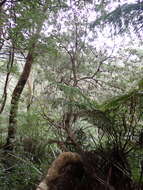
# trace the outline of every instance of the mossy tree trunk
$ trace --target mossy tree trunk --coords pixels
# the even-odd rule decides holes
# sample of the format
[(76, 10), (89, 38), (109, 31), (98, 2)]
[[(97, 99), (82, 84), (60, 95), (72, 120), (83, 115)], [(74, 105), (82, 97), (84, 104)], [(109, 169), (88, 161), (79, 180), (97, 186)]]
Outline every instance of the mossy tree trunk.
[(31, 70), (32, 65), (34, 58), (34, 54), (35, 44), (34, 42), (32, 50), (29, 50), (29, 52), (27, 56), (25, 65), (23, 69), (23, 71), (16, 85), (12, 94), (11, 105), (9, 120), (8, 133), (7, 139), (6, 146), (5, 145), (6, 150), (13, 150), (14, 143), (16, 133), (17, 119), (18, 106), (20, 98), (21, 95), (27, 81)]
[[(43, 17), (38, 24), (36, 32), (33, 35), (30, 40), (29, 51), (27, 55), (25, 64), (23, 70), (23, 71), (16, 85), (12, 94), (11, 105), (9, 119), (8, 133), (6, 143), (4, 147), (5, 150), (8, 151), (13, 151), (14, 147), (16, 134), (17, 122), (17, 117), (19, 101), (23, 90), (25, 86), (29, 77), (33, 62), (34, 62), (35, 52), (36, 47), (39, 37), (45, 18)], [(43, 14), (47, 12), (48, 6), (44, 6), (43, 10)]]

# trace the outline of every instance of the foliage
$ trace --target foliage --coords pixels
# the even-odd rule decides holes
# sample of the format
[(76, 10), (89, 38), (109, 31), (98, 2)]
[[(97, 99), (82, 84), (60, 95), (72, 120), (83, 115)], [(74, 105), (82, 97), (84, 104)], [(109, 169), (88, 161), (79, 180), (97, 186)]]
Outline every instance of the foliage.
[(132, 26), (136, 32), (141, 32), (142, 30), (143, 17), (142, 16), (143, 6), (143, 2), (138, 1), (135, 3), (126, 3), (122, 5), (120, 5), (114, 10), (106, 14), (105, 14), (96, 20), (92, 23), (92, 27), (94, 27), (97, 25), (105, 23), (113, 24), (114, 27), (116, 32), (121, 33), (125, 32), (129, 26)]
[(6, 190), (10, 189), (14, 190), (15, 189), (23, 189), (23, 190), (30, 187), (30, 189), (34, 188), (37, 180), (39, 176), (38, 172), (35, 169), (32, 163), (30, 163), (28, 164), (29, 161), (28, 160), (24, 160), (27, 161), (23, 163), (23, 162), (18, 161), (18, 162), (14, 167), (14, 171), (11, 173), (5, 171), (4, 168), (1, 168), (0, 181), (0, 186), (1, 188)]

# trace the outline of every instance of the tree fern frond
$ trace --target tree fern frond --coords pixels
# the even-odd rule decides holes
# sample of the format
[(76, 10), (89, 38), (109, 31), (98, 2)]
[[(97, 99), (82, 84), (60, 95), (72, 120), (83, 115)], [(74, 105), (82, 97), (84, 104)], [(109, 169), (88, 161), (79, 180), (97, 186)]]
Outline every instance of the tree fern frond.
[(102, 16), (96, 20), (91, 24), (91, 27), (94, 27), (100, 24), (100, 25), (106, 23), (113, 24), (115, 28), (118, 32), (119, 33), (121, 33), (125, 31), (129, 25), (132, 25), (135, 30), (136, 31), (141, 30), (143, 26), (142, 24), (143, 22), (143, 2), (136, 2), (138, 3), (124, 4), (122, 5), (117, 7), (116, 9), (109, 13), (103, 16)]
[(101, 110), (107, 112), (107, 111), (111, 111), (115, 109), (119, 108), (119, 106), (124, 104), (131, 99), (131, 97), (135, 96), (139, 96), (138, 90), (135, 89), (131, 91), (130, 92), (123, 95), (118, 96), (114, 97), (111, 99), (104, 102), (100, 107)]

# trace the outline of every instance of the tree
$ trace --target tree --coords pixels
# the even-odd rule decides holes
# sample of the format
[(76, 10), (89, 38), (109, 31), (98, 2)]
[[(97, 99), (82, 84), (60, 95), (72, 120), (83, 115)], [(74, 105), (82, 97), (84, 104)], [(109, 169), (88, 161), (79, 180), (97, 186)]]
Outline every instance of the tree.
[[(37, 20), (34, 23), (35, 26), (31, 33), (28, 34), (31, 35), (29, 39), (29, 45), (27, 51), (28, 51), (25, 64), (23, 70), (17, 83), (12, 94), (11, 105), (9, 120), (9, 124), (8, 131), (7, 141), (5, 145), (5, 149), (8, 150), (13, 150), (14, 146), (13, 142), (14, 142), (16, 132), (17, 120), (17, 114), (19, 101), (21, 94), (28, 79), (31, 69), (32, 65), (34, 61), (36, 45), (37, 45), (40, 33), (42, 29), (43, 23), (45, 18), (44, 15), (41, 19), (41, 17)], [(36, 10), (33, 10), (33, 5), (35, 5), (36, 4), (31, 3), (33, 4), (29, 4), (25, 7), (30, 7), (29, 10), (29, 14), (31, 14), (30, 10), (31, 11), (34, 11), (34, 13), (33, 17), (36, 14), (37, 8), (40, 8), (40, 6), (36, 6), (35, 9)], [(46, 13), (46, 12), (48, 8), (46, 2), (42, 7), (43, 7), (41, 10), (42, 13)], [(21, 31), (18, 32), (22, 32), (22, 30), (23, 28), (19, 28), (21, 29)], [(23, 34), (21, 33), (23, 35), (23, 39), (24, 37), (24, 32)], [(31, 22), (30, 20), (30, 16), (29, 19), (30, 23)], [(13, 28), (13, 30), (15, 29), (17, 28)], [(30, 29), (28, 28), (27, 28), (28, 30)], [(29, 26), (32, 27), (34, 26)], [(22, 18), (22, 15), (21, 16)]]

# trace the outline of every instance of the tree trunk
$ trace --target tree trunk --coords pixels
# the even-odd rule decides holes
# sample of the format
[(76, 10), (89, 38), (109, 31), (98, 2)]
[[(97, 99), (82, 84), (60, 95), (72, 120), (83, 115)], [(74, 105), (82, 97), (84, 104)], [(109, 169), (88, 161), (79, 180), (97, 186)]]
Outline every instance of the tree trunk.
[(7, 91), (9, 79), (11, 72), (12, 66), (13, 68), (14, 56), (14, 47), (12, 47), (12, 50), (10, 50), (9, 60), (7, 64), (7, 75), (6, 76), (4, 88), (2, 98), (1, 97), (2, 102), (0, 106), (0, 113), (1, 115), (3, 111), (6, 104), (7, 96)]
[(8, 132), (7, 141), (5, 147), (6, 150), (13, 150), (13, 142), (15, 139), (16, 130), (17, 122), (17, 114), (19, 101), (21, 94), (28, 79), (31, 69), (34, 58), (34, 52), (35, 44), (33, 44), (33, 46), (32, 50), (29, 50), (29, 52), (27, 56), (25, 65), (23, 71), (15, 88), (12, 94), (11, 105), (9, 120)]
[[(35, 48), (39, 38), (39, 35), (41, 31), (44, 20), (45, 19), (41, 20), (34, 35), (32, 37), (30, 41), (31, 41), (31, 46), (29, 47), (29, 51), (27, 56), (25, 65), (23, 69), (23, 71), (13, 92), (12, 94), (11, 105), (9, 120), (8, 133), (8, 134), (5, 146), (4, 147), (5, 151), (13, 151), (15, 142), (16, 131), (17, 123), (17, 118), (18, 106), (21, 95), (27, 81), (30, 74), (31, 69), (33, 61), (34, 61), (35, 52)], [(43, 11), (43, 13), (45, 13), (48, 7), (46, 6), (44, 6)]]

